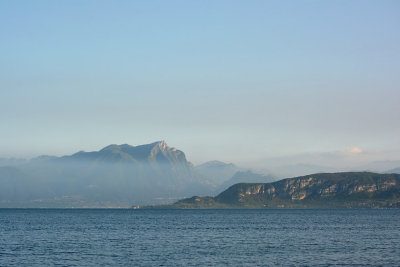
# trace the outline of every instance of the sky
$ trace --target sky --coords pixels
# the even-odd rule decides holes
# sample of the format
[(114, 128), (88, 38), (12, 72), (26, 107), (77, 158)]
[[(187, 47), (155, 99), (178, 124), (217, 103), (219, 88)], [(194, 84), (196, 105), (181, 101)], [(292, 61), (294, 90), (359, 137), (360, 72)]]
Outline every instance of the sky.
[(123, 144), (140, 145), (164, 139), (169, 145), (184, 151), (191, 162), (198, 163), (213, 159), (244, 164), (260, 161), (260, 166), (272, 158), (326, 153), (360, 155), (372, 152), (375, 160), (400, 160), (400, 1), (394, 1), (191, 1), (90, 1), (22, 1), (1, 0), (0, 8), (0, 157), (33, 157), (44, 154), (53, 155), (71, 154), (81, 150), (90, 151), (97, 150), (109, 144)]

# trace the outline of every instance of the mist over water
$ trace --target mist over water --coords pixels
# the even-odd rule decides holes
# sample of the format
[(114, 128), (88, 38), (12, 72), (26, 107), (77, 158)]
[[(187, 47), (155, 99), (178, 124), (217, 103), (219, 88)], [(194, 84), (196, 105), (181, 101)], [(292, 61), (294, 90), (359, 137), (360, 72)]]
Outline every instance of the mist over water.
[(97, 162), (90, 160), (68, 160), (70, 161), (34, 162), (23, 166), (13, 167), (0, 167), (0, 200), (3, 200), (3, 205), (7, 205), (6, 200), (11, 201), (10, 207), (128, 207), (134, 204), (145, 204), (166, 203), (195, 194), (209, 194), (212, 188), (207, 186), (204, 182), (189, 169), (184, 166), (172, 166), (167, 162), (158, 162), (154, 164), (146, 162), (139, 163), (125, 162)]
[(187, 161), (183, 152), (167, 146), (164, 140), (150, 144), (133, 147), (128, 145), (110, 145), (98, 151), (88, 152), (79, 152), (72, 155), (60, 157), (40, 157), (24, 163), (0, 167), (0, 206), (7, 207), (128, 207), (134, 204), (144, 204), (167, 203), (192, 194), (206, 194), (211, 192), (212, 186), (206, 184), (206, 181), (193, 170), (193, 166)]
[[(352, 1), (208, 0), (194, 1), (172, 0), (121, 1), (71, 0), (0, 0), (0, 266), (219, 266), (396, 265), (400, 264), (400, 89), (400, 0)], [(223, 207), (266, 208), (262, 210), (171, 210), (166, 207), (199, 208)], [(275, 210), (271, 207), (332, 207), (332, 210)], [(390, 210), (338, 210), (337, 207), (394, 208)], [(298, 177), (275, 183), (270, 182), (292, 177)], [(94, 209), (90, 208), (129, 208), (133, 209)], [(163, 139), (178, 148), (169, 147)]]

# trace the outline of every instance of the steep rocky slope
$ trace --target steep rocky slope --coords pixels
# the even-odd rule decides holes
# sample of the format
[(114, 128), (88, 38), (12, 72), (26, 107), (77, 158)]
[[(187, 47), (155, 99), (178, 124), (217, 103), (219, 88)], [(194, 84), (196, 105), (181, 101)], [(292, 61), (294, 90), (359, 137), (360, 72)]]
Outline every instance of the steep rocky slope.
[(263, 208), (267, 207), (276, 208), (327, 208), (366, 207), (370, 208), (379, 207), (400, 207), (400, 174), (381, 174), (365, 172), (348, 172), (346, 173), (328, 173), (316, 174), (293, 178), (286, 179), (271, 183), (239, 183), (234, 185), (215, 197), (194, 197), (179, 201), (172, 206), (176, 208)]

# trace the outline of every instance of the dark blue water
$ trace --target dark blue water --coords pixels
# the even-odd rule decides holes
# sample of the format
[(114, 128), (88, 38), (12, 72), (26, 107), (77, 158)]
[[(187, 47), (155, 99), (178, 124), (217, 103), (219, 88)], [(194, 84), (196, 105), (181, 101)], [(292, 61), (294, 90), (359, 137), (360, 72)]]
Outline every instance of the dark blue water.
[(35, 266), (51, 265), (74, 266), (101, 265), (124, 266), (130, 265), (149, 266), (231, 265), (235, 266), (280, 265), (385, 265), (399, 266), (400, 262), (400, 210), (232, 210), (30, 210), (0, 209), (0, 266), (18, 265)]

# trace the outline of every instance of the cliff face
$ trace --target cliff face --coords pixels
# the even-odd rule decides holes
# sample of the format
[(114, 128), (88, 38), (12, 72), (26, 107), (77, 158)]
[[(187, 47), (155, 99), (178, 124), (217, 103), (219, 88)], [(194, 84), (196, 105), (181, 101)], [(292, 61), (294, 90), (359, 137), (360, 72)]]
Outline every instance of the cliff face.
[[(400, 174), (380, 174), (364, 172), (349, 172), (347, 173), (335, 173), (317, 174), (287, 179), (272, 183), (240, 183), (232, 186), (214, 198), (215, 206), (246, 207), (252, 207), (256, 208), (263, 207), (297, 207), (301, 208), (312, 207), (397, 207), (400, 203)], [(175, 203), (178, 205), (184, 204), (189, 207), (190, 199)], [(196, 206), (201, 207), (202, 198), (196, 199)], [(208, 207), (211, 200), (208, 199)]]

